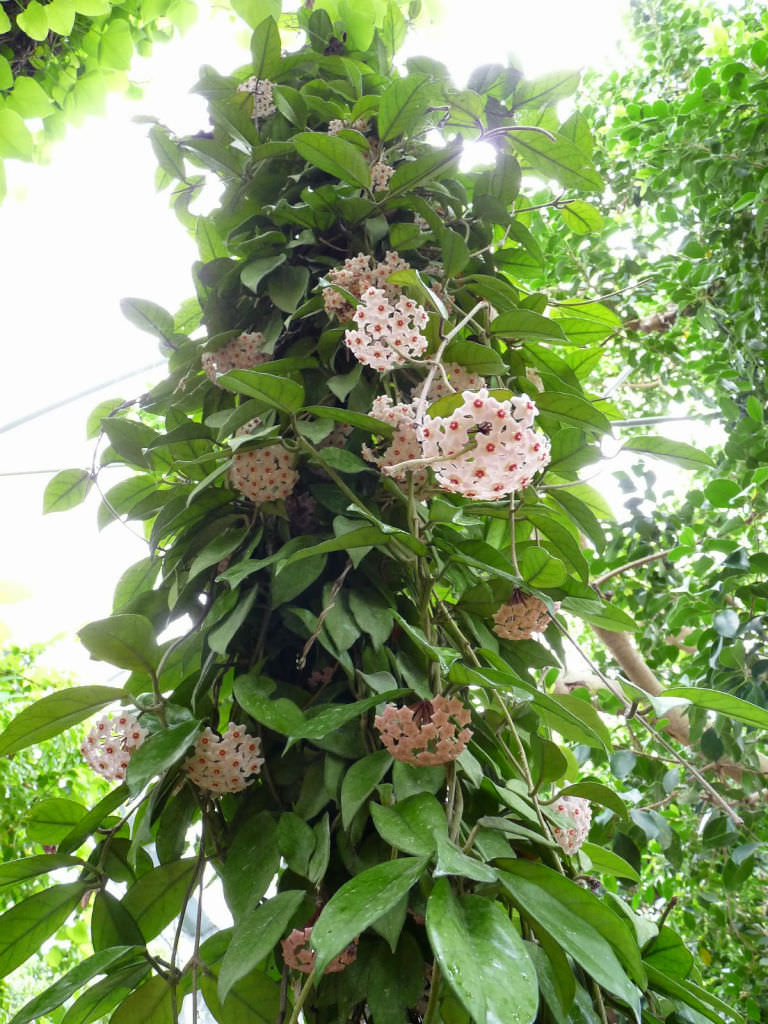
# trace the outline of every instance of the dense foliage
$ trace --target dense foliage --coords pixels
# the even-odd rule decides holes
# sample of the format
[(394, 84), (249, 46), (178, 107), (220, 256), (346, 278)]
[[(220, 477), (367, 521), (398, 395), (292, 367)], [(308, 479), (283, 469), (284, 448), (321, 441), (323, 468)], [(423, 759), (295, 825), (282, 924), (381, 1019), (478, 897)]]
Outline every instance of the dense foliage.
[[(709, 512), (725, 481), (704, 450), (652, 434), (636, 420), (665, 403), (608, 387), (606, 380), (647, 350), (637, 369), (678, 385), (647, 341), (642, 291), (598, 299), (627, 285), (593, 201), (604, 189), (587, 119), (577, 111), (560, 119), (556, 105), (579, 85), (574, 72), (528, 82), (512, 67), (484, 66), (458, 91), (439, 62), (419, 57), (398, 72), (392, 61), (408, 27), (399, 5), (307, 4), (296, 16), (253, 18), (252, 63), (226, 78), (205, 67), (197, 89), (208, 100), (212, 129), (181, 139), (157, 125), (154, 140), (176, 212), (199, 241), (195, 299), (175, 318), (147, 300), (126, 299), (125, 315), (157, 336), (169, 360), (169, 378), (136, 402), (106, 402), (90, 419), (100, 449), (93, 469), (59, 473), (45, 491), (48, 512), (72, 507), (99, 483), (99, 466), (125, 465), (127, 477), (103, 494), (99, 518), (145, 522), (150, 552), (118, 581), (112, 614), (79, 634), (91, 654), (131, 673), (123, 689), (87, 686), (55, 692), (19, 715), (0, 737), (0, 753), (21, 751), (119, 701), (127, 712), (85, 741), (90, 762), (120, 783), (88, 813), (68, 818), (57, 851), (0, 866), (0, 878), (38, 878), (69, 864), (70, 880), (39, 889), (0, 918), (0, 972), (11, 972), (84, 902), (90, 902), (93, 954), (12, 1020), (177, 1022), (183, 1000), (204, 1001), (217, 1021), (298, 1022), (596, 1024), (742, 1021), (745, 991), (725, 986), (731, 1005), (712, 990), (706, 944), (696, 959), (678, 934), (674, 869), (698, 863), (697, 884), (721, 870), (731, 892), (757, 867), (752, 809), (732, 806), (729, 777), (748, 795), (754, 730), (768, 725), (763, 693), (727, 684), (755, 653), (750, 622), (731, 607), (756, 566), (733, 560), (727, 514), (717, 526)], [(605, 498), (585, 482), (611, 435), (624, 448), (709, 473), (706, 484), (662, 522), (634, 502), (633, 532), (615, 524)], [(635, 630), (634, 614), (643, 621), (640, 643), (656, 671), (679, 662), (678, 688), (662, 696), (623, 664), (625, 679), (595, 672), (601, 690), (562, 692), (566, 653), (589, 626), (610, 645)], [(692, 645), (706, 663), (686, 671), (677, 645), (658, 641), (689, 624), (682, 611), (699, 616)], [(209, 216), (189, 210), (212, 174), (223, 184), (220, 204)], [(203, 928), (220, 890), (233, 918), (231, 929)], [(493, 160), (470, 171), (466, 152), (474, 141), (491, 143)], [(279, 25), (305, 28), (307, 43), (283, 53)], [(704, 777), (699, 747), (710, 761), (728, 758), (721, 782)], [(713, 388), (679, 373), (680, 386), (705, 403)], [(690, 274), (674, 277), (666, 263), (663, 287), (690, 288)], [(721, 574), (701, 592), (684, 582), (698, 576)], [(627, 108), (609, 119), (620, 140)], [(674, 572), (676, 621), (666, 623)], [(653, 576), (668, 548), (663, 585)], [(650, 470), (639, 468), (656, 506)], [(648, 149), (664, 137), (650, 125)]]

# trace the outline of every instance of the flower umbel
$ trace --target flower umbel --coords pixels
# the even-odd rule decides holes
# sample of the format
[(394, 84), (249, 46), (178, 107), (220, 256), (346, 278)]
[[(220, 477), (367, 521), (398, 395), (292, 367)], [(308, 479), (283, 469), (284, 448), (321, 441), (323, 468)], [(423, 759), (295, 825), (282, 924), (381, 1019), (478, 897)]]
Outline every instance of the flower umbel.
[(261, 119), (275, 112), (277, 108), (273, 101), (273, 83), (266, 79), (260, 79), (252, 75), (248, 80), (238, 86), (238, 91), (252, 94), (254, 98), (254, 118)]
[(484, 388), (462, 392), (463, 403), (448, 416), (440, 417), (425, 416), (421, 434), (424, 457), (438, 460), (433, 465), (437, 482), (442, 489), (480, 500), (497, 500), (514, 491), (523, 489), (529, 485), (535, 473), (546, 466), (550, 459), (550, 444), (546, 436), (531, 428), (537, 412), (535, 405), (526, 394), (500, 401)]
[(389, 181), (394, 173), (395, 168), (383, 162), (376, 162), (371, 167), (371, 185), (373, 191), (386, 191), (389, 186)]
[(402, 296), (392, 303), (383, 289), (369, 287), (353, 315), (359, 329), (346, 331), (345, 343), (360, 362), (382, 372), (423, 354), (428, 344), (427, 338), (419, 332), (428, 325), (428, 316), (424, 308), (408, 297)]
[[(387, 283), (387, 278), (397, 270), (409, 269), (409, 263), (402, 259), (397, 252), (387, 251), (384, 261), (372, 264), (372, 257), (361, 253), (346, 260), (343, 266), (331, 269), (328, 273), (328, 279), (335, 284), (359, 299), (369, 287), (383, 288), (390, 299), (395, 300), (402, 290), (397, 286)], [(335, 314), (341, 322), (351, 321), (355, 310), (346, 297), (331, 287), (323, 289), (325, 308), (329, 316)]]
[(131, 755), (142, 743), (147, 735), (147, 730), (141, 727), (136, 719), (131, 714), (121, 714), (115, 717), (105, 715), (98, 719), (87, 735), (80, 749), (83, 756), (95, 772), (110, 781), (124, 779)]
[(554, 838), (566, 854), (573, 855), (579, 850), (589, 834), (592, 814), (590, 802), (583, 798), (572, 796), (565, 796), (558, 799), (553, 806), (554, 810), (569, 820), (572, 824), (566, 827), (553, 826), (552, 831)]
[[(304, 929), (294, 929), (281, 943), (284, 961), (288, 967), (306, 974), (310, 974), (316, 962), (316, 953), (310, 947), (312, 928), (308, 927)], [(340, 972), (356, 960), (357, 954), (357, 940), (351, 943), (336, 957), (329, 964), (323, 973), (327, 974)]]
[(516, 641), (530, 639), (534, 634), (544, 632), (550, 621), (550, 614), (545, 603), (533, 595), (516, 590), (509, 602), (499, 607), (493, 617), (495, 634), (502, 638)]
[[(400, 463), (421, 457), (421, 447), (418, 437), (414, 403), (405, 403), (395, 404), (389, 396), (383, 395), (375, 399), (369, 415), (393, 426), (394, 432), (391, 443), (384, 453), (378, 455), (367, 445), (362, 446), (362, 455), (368, 461), (374, 463), (384, 472), (401, 482), (407, 480), (407, 471), (397, 472), (390, 472), (391, 467), (395, 467)], [(427, 481), (426, 469), (416, 469), (413, 474), (415, 488), (422, 487)]]
[(380, 734), (382, 742), (396, 760), (413, 765), (440, 765), (454, 760), (464, 751), (473, 731), (467, 727), (471, 719), (471, 713), (458, 698), (435, 697), (430, 701), (424, 701), (414, 707), (398, 707), (392, 704), (387, 704), (382, 714), (375, 717), (374, 724)]
[(248, 369), (272, 358), (262, 352), (265, 339), (261, 332), (244, 332), (216, 351), (206, 352), (202, 355), (202, 366), (206, 374), (213, 383), (217, 384), (217, 377), (234, 369)]
[(249, 735), (241, 725), (230, 723), (222, 737), (207, 728), (198, 736), (194, 752), (183, 764), (183, 770), (197, 786), (216, 795), (241, 791), (254, 780), (249, 777), (258, 773), (265, 760), (259, 756), (261, 749), (260, 739)]
[[(278, 443), (246, 452), (239, 452), (234, 456), (230, 474), (232, 485), (255, 504), (287, 498), (292, 492), (299, 478), (298, 473), (295, 468), (296, 457), (287, 451)], [(250, 421), (237, 430), (236, 435), (241, 436), (250, 433), (260, 421), (256, 419)]]

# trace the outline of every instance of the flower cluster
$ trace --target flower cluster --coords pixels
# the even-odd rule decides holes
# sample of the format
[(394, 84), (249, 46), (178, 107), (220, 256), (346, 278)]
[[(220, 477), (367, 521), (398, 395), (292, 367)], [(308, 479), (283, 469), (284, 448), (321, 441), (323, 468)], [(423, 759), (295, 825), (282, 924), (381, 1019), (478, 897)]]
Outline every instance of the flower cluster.
[(548, 438), (531, 428), (537, 408), (526, 394), (500, 401), (483, 388), (477, 391), (463, 391), (463, 404), (447, 417), (425, 417), (421, 435), (424, 457), (434, 461), (432, 466), (438, 483), (443, 489), (479, 500), (497, 500), (512, 492), (527, 487), (535, 473), (546, 466), (551, 458)]
[(426, 766), (440, 765), (454, 760), (464, 751), (473, 731), (467, 727), (471, 719), (471, 712), (458, 699), (436, 696), (430, 701), (424, 701), (413, 707), (399, 707), (388, 703), (381, 715), (375, 716), (374, 724), (380, 734), (383, 744), (396, 760), (413, 765)]
[(252, 94), (254, 98), (254, 119), (261, 119), (275, 112), (276, 108), (273, 99), (273, 83), (266, 79), (260, 79), (255, 76), (252, 76), (243, 83), (238, 86), (238, 91)]
[(395, 171), (394, 167), (380, 161), (375, 163), (371, 167), (371, 183), (373, 191), (385, 191), (388, 189), (389, 181)]
[(418, 358), (425, 350), (429, 341), (419, 332), (428, 324), (428, 316), (424, 308), (408, 297), (402, 296), (393, 303), (382, 288), (369, 287), (353, 315), (359, 329), (345, 331), (345, 343), (360, 362), (382, 372), (386, 371), (410, 358)]
[(369, 123), (366, 118), (360, 117), (350, 123), (349, 121), (336, 118), (330, 120), (328, 127), (327, 134), (335, 136), (341, 131), (348, 128), (364, 133), (369, 129)]
[(124, 780), (131, 755), (142, 743), (146, 737), (148, 731), (142, 728), (132, 715), (123, 713), (114, 718), (108, 715), (99, 718), (87, 735), (80, 749), (84, 758), (95, 772), (110, 781)]
[(554, 810), (567, 819), (571, 824), (566, 827), (553, 826), (552, 831), (554, 838), (566, 854), (573, 855), (581, 848), (589, 833), (592, 815), (590, 803), (586, 799), (573, 796), (565, 796), (558, 799), (554, 805)]
[[(239, 452), (234, 456), (230, 474), (232, 485), (255, 504), (287, 498), (293, 490), (299, 478), (298, 473), (295, 468), (295, 456), (287, 451), (279, 443), (245, 452)], [(242, 436), (251, 432), (260, 421), (256, 419), (250, 421), (237, 430), (237, 436)]]
[(259, 772), (264, 759), (259, 756), (261, 749), (260, 739), (248, 735), (243, 727), (230, 722), (225, 733), (221, 738), (208, 727), (198, 736), (193, 754), (183, 764), (183, 770), (197, 786), (214, 794), (233, 793), (245, 789), (251, 782), (250, 776)]
[[(310, 943), (312, 928), (308, 927), (304, 929), (294, 929), (281, 943), (284, 961), (288, 967), (306, 974), (310, 974), (315, 965), (316, 955), (315, 951), (310, 948)], [(325, 970), (325, 974), (340, 972), (356, 960), (357, 954), (357, 940), (351, 943), (336, 957), (329, 964)]]
[(516, 590), (509, 602), (499, 607), (493, 617), (495, 634), (502, 638), (516, 641), (530, 639), (534, 634), (544, 632), (550, 621), (550, 615), (545, 603), (533, 595)]
[[(459, 392), (479, 390), (486, 387), (486, 380), (481, 376), (474, 373), (457, 363), (447, 363), (442, 365), (443, 372), (438, 372), (433, 379), (427, 394), (427, 402), (432, 403), (447, 395)], [(412, 396), (413, 398), (420, 397), (420, 390), (417, 388)]]
[[(390, 299), (396, 299), (400, 293), (400, 288), (387, 283), (387, 278), (396, 271), (407, 269), (411, 266), (394, 251), (387, 251), (384, 260), (378, 263), (372, 262), (372, 257), (362, 253), (347, 259), (342, 267), (334, 268), (329, 271), (328, 278), (333, 284), (360, 298), (369, 287), (383, 288)], [(323, 290), (325, 309), (329, 316), (335, 314), (341, 322), (352, 321), (355, 308), (345, 297), (333, 288), (329, 287)]]
[(206, 374), (213, 383), (217, 383), (217, 377), (234, 369), (248, 369), (272, 358), (261, 351), (266, 340), (261, 332), (246, 332), (233, 339), (221, 348), (215, 351), (204, 353), (202, 357), (202, 367)]
[[(396, 404), (387, 395), (375, 399), (369, 416), (394, 426), (394, 432), (391, 443), (382, 454), (376, 454), (368, 445), (363, 445), (361, 452), (366, 460), (375, 464), (386, 474), (401, 482), (407, 480), (407, 470), (398, 472), (396, 466), (408, 460), (420, 458), (422, 454), (418, 434), (414, 403), (402, 403)], [(417, 468), (414, 472), (413, 480), (416, 488), (424, 486), (427, 481), (427, 470)]]

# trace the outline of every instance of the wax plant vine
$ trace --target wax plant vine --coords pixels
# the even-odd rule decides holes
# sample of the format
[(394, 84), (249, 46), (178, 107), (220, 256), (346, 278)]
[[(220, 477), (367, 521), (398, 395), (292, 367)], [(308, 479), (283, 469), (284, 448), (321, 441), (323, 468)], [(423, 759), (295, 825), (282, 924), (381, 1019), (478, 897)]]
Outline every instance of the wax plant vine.
[[(36, 876), (67, 866), (73, 879), (40, 890), (1, 918), (0, 969), (11, 971), (80, 905), (89, 904), (93, 955), (19, 1012), (13, 1020), (177, 1022), (185, 1000), (223, 1022), (582, 1022), (739, 1021), (739, 1013), (709, 993), (673, 930), (632, 899), (638, 872), (611, 848), (611, 833), (628, 812), (618, 793), (590, 776), (590, 762), (612, 750), (611, 732), (589, 699), (548, 691), (543, 677), (561, 662), (572, 616), (620, 632), (634, 623), (591, 587), (584, 545), (602, 549), (604, 500), (578, 478), (623, 413), (601, 395), (600, 344), (619, 326), (615, 312), (592, 297), (559, 302), (522, 284), (540, 249), (526, 226), (529, 181), (557, 182), (542, 208), (584, 218), (603, 183), (590, 163), (588, 131), (577, 113), (559, 122), (554, 105), (576, 88), (574, 73), (528, 82), (512, 67), (484, 66), (459, 90), (439, 62), (422, 58), (392, 64), (408, 23), (392, 1), (372, 20), (340, 20), (332, 4), (256, 25), (250, 63), (227, 78), (205, 67), (197, 88), (208, 100), (213, 130), (180, 139), (167, 132), (161, 158), (177, 212), (198, 238), (197, 297), (176, 319), (147, 300), (125, 300), (128, 318), (160, 337), (170, 376), (136, 402), (107, 402), (90, 419), (100, 445), (92, 468), (59, 473), (45, 492), (49, 511), (70, 507), (98, 487), (102, 525), (118, 519), (145, 524), (150, 553), (118, 581), (112, 615), (84, 627), (79, 636), (94, 657), (131, 673), (122, 688), (83, 686), (52, 694), (20, 714), (0, 738), (3, 754), (43, 740), (111, 705), (82, 741), (85, 759), (118, 786), (59, 838), (57, 851), (15, 862), (14, 871)], [(189, 209), (211, 171), (224, 185), (218, 209), (198, 216)], [(480, 140), (494, 147), (488, 164), (465, 171), (466, 146)], [(307, 33), (302, 48), (284, 54), (279, 27), (291, 23)], [(617, 688), (617, 707), (651, 729), (649, 715)], [(204, 912), (223, 898), (234, 923), (221, 930)], [(114, 466), (129, 472), (110, 488), (103, 481)], [(601, 842), (586, 842), (594, 813)]]

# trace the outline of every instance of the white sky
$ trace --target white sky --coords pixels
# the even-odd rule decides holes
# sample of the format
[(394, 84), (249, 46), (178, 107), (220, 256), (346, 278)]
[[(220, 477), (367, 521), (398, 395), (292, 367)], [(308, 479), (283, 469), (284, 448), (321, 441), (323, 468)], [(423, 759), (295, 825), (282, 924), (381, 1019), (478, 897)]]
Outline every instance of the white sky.
[[(131, 122), (139, 114), (154, 114), (179, 133), (194, 132), (208, 124), (202, 99), (187, 94), (204, 62), (224, 73), (246, 60), (248, 32), (221, 14), (194, 27), (183, 39), (157, 48), (155, 58), (139, 62), (133, 77), (146, 82), (145, 97), (138, 103), (111, 96), (107, 118), (92, 118), (55, 146), (49, 167), (8, 163), (10, 195), (0, 207), (0, 280), (3, 371), (0, 377), (0, 426), (85, 389), (159, 360), (155, 341), (123, 320), (118, 303), (125, 295), (150, 299), (172, 311), (192, 292), (189, 270), (196, 248), (167, 206), (167, 193), (154, 193), (155, 159), (146, 136), (147, 126)], [(90, 661), (72, 636), (84, 622), (109, 615), (114, 584), (123, 570), (146, 553), (144, 544), (119, 523), (97, 533), (95, 494), (76, 510), (43, 517), (41, 511), (46, 475), (6, 475), (91, 465), (92, 443), (84, 441), (86, 416), (98, 402), (111, 397), (130, 398), (144, 390), (152, 375), (144, 374), (0, 435), (0, 504), (3, 526), (0, 545), (0, 602), (9, 582), (26, 589), (26, 599), (0, 606), (0, 619), (16, 643), (37, 642), (65, 634), (47, 659), (60, 669), (77, 671), (84, 681), (107, 679), (112, 669)], [(601, 65), (616, 58), (626, 0), (446, 0), (441, 21), (408, 45), (408, 53), (424, 53), (448, 63), (460, 84), (474, 66), (515, 55), (529, 77), (565, 68)]]

